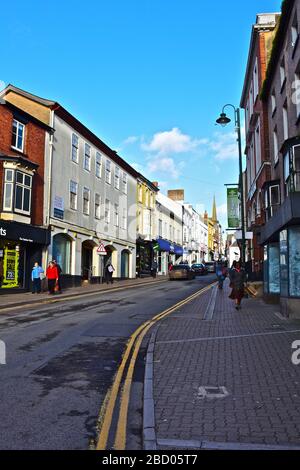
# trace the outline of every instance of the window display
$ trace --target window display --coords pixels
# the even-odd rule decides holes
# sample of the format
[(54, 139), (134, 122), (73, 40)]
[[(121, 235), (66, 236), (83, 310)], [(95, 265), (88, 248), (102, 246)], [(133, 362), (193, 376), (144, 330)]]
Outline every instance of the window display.
[(288, 297), (289, 293), (287, 292), (289, 291), (288, 286), (288, 234), (287, 230), (283, 230), (280, 234), (280, 287), (281, 295), (284, 297)]
[(290, 289), (290, 296), (300, 297), (300, 227), (289, 228), (289, 267)]
[(278, 243), (274, 243), (269, 245), (269, 257), (268, 255), (269, 263), (269, 293), (274, 294), (279, 294), (280, 292), (280, 266), (279, 249), (279, 245)]

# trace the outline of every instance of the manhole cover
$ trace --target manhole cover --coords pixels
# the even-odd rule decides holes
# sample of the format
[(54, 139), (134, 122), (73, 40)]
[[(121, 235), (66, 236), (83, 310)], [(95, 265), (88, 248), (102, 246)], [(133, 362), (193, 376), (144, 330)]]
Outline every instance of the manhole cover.
[(213, 399), (224, 398), (229, 395), (229, 393), (226, 388), (227, 387), (221, 386), (216, 386), (218, 387), (212, 386), (202, 386), (198, 388), (198, 398), (201, 399), (206, 399), (204, 398)]

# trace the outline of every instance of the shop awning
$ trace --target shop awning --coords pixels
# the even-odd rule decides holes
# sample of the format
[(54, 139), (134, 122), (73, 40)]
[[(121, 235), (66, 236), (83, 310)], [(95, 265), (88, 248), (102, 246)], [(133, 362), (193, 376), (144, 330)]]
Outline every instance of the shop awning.
[(175, 244), (173, 244), (166, 240), (162, 239), (157, 239), (157, 242), (159, 246), (160, 251), (163, 251), (176, 254), (176, 255), (181, 256), (183, 255), (183, 248)]

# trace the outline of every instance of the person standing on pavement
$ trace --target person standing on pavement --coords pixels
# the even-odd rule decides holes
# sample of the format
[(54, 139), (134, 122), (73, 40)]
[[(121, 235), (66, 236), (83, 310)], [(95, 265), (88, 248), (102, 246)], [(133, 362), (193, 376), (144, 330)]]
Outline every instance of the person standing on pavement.
[(58, 264), (56, 260), (53, 260), (53, 262), (57, 268), (58, 272), (58, 291), (57, 291), (60, 295), (62, 292), (62, 284), (61, 279), (62, 269), (60, 265)]
[(109, 283), (113, 284), (113, 274), (115, 270), (112, 264), (111, 259), (109, 259), (106, 264), (105, 267), (105, 278), (108, 285)]
[(157, 272), (157, 268), (158, 266), (156, 260), (154, 260), (152, 261), (151, 270), (151, 276), (154, 278), (156, 278)]
[(32, 271), (32, 276), (31, 274), (32, 282), (32, 294), (38, 293), (37, 294), (41, 293), (41, 283), (42, 275), (44, 274), (44, 270), (43, 269), (39, 264), (38, 262), (35, 262)]
[(241, 308), (241, 303), (242, 299), (244, 296), (245, 290), (244, 288), (246, 280), (246, 275), (245, 271), (242, 266), (240, 261), (236, 261), (238, 262), (234, 262), (232, 269), (231, 268), (230, 279), (231, 283), (230, 284), (232, 288), (232, 291), (229, 297), (230, 298), (234, 300), (235, 300), (235, 308), (238, 310), (242, 309)]
[(58, 282), (59, 275), (58, 270), (56, 264), (52, 261), (51, 261), (46, 271), (46, 275), (48, 282), (48, 287), (49, 295), (54, 295), (55, 293), (55, 289), (56, 285)]

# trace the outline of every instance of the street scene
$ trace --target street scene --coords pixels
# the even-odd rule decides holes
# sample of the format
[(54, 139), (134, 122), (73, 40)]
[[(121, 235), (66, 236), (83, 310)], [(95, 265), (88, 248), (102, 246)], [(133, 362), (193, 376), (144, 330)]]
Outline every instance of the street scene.
[[(82, 12), (53, 0), (50, 8), (62, 8), (52, 32), (43, 30), (41, 18), (49, 17), (50, 5), (17, 2), (16, 18), (4, 26), (5, 44), (0, 77), (0, 451), (87, 451), (102, 458), (101, 464), (138, 465), (137, 455), (147, 455), (150, 464), (199, 464), (199, 456), (224, 451), (300, 451), (300, 14), (300, 0), (258, 0), (242, 6), (233, 0), (224, 5), (203, 5), (191, 0), (189, 7), (180, 0), (148, 3), (135, 0), (110, 4), (90, 0)], [(27, 45), (18, 65), (13, 59), (14, 41)], [(219, 33), (209, 41), (212, 19)], [(234, 32), (229, 22), (239, 24)]]

